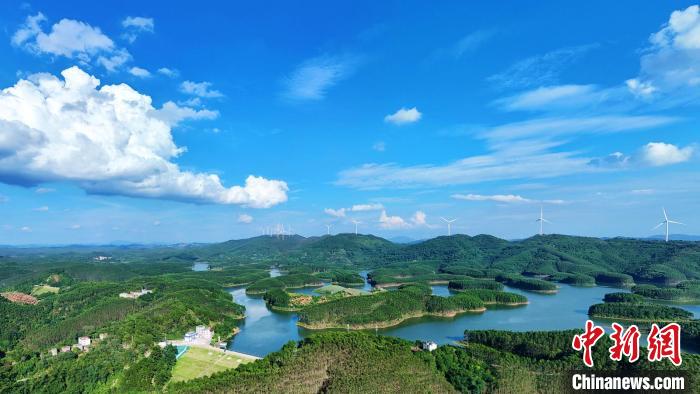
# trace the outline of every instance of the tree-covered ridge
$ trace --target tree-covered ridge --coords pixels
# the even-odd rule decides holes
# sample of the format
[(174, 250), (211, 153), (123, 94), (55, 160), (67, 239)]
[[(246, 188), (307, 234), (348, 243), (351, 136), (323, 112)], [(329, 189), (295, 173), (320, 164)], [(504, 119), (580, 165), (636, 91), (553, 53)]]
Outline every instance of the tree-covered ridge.
[(641, 285), (635, 286), (631, 289), (635, 294), (648, 299), (669, 301), (681, 303), (700, 303), (700, 286), (696, 285), (696, 281), (684, 281), (673, 287), (659, 287), (652, 285)]
[(319, 278), (341, 286), (347, 287), (354, 286), (361, 286), (365, 283), (363, 277), (359, 275), (356, 271), (344, 269), (334, 269), (322, 272), (321, 272), (316, 275)]
[[(569, 371), (582, 369), (581, 354), (572, 349), (571, 340), (580, 330), (547, 332), (467, 331), (461, 347), (444, 345), (432, 352), (420, 351), (408, 341), (356, 332), (331, 332), (314, 335), (298, 343), (289, 343), (281, 350), (253, 363), (206, 378), (170, 385), (167, 391), (178, 393), (240, 393), (279, 392), (286, 393), (399, 392), (526, 393), (536, 392), (551, 393), (566, 392), (571, 386)], [(617, 362), (610, 360), (607, 349), (613, 344), (608, 337), (602, 337), (593, 349), (594, 373), (625, 370), (627, 374), (652, 370), (683, 370), (692, 379), (700, 379), (700, 355), (683, 353), (683, 365), (674, 368), (668, 361), (652, 363), (646, 361), (646, 350), (642, 349), (641, 359), (632, 364), (625, 361)]]
[[(72, 261), (69, 276), (82, 280), (123, 280), (142, 275), (152, 275), (175, 269), (185, 273), (194, 261), (209, 261), (215, 269), (226, 269), (243, 264), (280, 265), (285, 268), (302, 266), (313, 267), (313, 272), (332, 270), (355, 270), (359, 268), (379, 269), (398, 264), (432, 265), (432, 273), (424, 273), (424, 278), (435, 280), (450, 280), (441, 274), (464, 275), (475, 277), (493, 277), (500, 273), (516, 273), (528, 276), (541, 275), (555, 281), (579, 285), (601, 284), (619, 286), (632, 286), (635, 281), (666, 286), (676, 284), (682, 281), (700, 279), (700, 242), (666, 242), (618, 238), (603, 239), (557, 235), (536, 236), (520, 241), (508, 241), (485, 235), (471, 236), (464, 235), (444, 236), (409, 245), (395, 244), (381, 238), (369, 235), (339, 234), (331, 236), (316, 237), (286, 236), (282, 238), (266, 236), (207, 245), (185, 245), (176, 247), (140, 248), (71, 248), (51, 250), (39, 249), (45, 258), (39, 259), (29, 251), (21, 249), (5, 249), (0, 252), (0, 288), (24, 281), (34, 284), (46, 278), (52, 264), (55, 269)], [(93, 259), (99, 253), (110, 257), (109, 263), (97, 263)], [(389, 277), (378, 272), (375, 277), (378, 283)], [(41, 262), (41, 264), (21, 264), (25, 262)]]
[[(221, 244), (188, 249), (188, 253), (211, 256), (204, 252), (209, 248), (217, 248), (219, 258), (252, 258), (271, 261), (283, 258), (285, 264), (329, 264), (338, 266), (372, 268), (377, 269), (397, 264), (416, 263), (420, 265), (432, 265), (433, 271), (422, 275), (452, 274), (479, 277), (493, 277), (499, 273), (514, 273), (549, 276), (551, 280), (580, 285), (602, 284), (620, 286), (632, 286), (635, 280), (663, 285), (675, 284), (683, 280), (700, 279), (700, 243), (676, 241), (667, 242), (618, 238), (603, 239), (557, 235), (536, 236), (520, 241), (508, 241), (485, 235), (471, 237), (464, 235), (444, 236), (409, 245), (394, 244), (377, 237), (365, 235), (339, 234), (340, 235), (307, 238), (299, 241), (288, 240), (289, 246), (285, 251), (264, 256), (259, 250), (254, 255), (241, 252), (239, 248), (233, 248), (228, 255), (222, 251)], [(274, 243), (283, 242), (272, 237), (258, 237), (260, 243)], [(378, 272), (376, 278), (387, 277)]]
[(500, 283), (493, 280), (479, 279), (469, 278), (461, 279), (453, 280), (449, 281), (448, 286), (449, 290), (458, 291), (470, 289), (478, 289), (503, 290), (504, 286)]
[[(177, 339), (197, 325), (207, 325), (223, 338), (230, 336), (244, 314), (244, 308), (234, 303), (230, 294), (223, 289), (219, 283), (190, 277), (188, 273), (138, 278), (123, 282), (78, 282), (62, 287), (59, 293), (44, 296), (37, 305), (20, 305), (0, 300), (0, 359), (4, 365), (0, 370), (0, 392), (95, 392), (113, 386), (124, 392), (159, 389), (169, 378), (174, 356), (170, 357), (170, 350), (164, 353), (153, 346), (164, 338)], [(85, 335), (94, 339), (89, 352), (76, 353), (72, 351), (54, 356), (49, 355), (49, 349), (75, 344), (78, 337)], [(135, 299), (121, 298), (118, 293), (138, 290), (145, 287), (153, 292)]]
[(262, 360), (241, 366), (234, 370), (220, 372), (208, 378), (202, 378), (169, 386), (167, 391), (175, 393), (329, 393), (364, 392), (383, 393), (416, 392), (449, 393), (455, 391), (432, 361), (424, 359), (424, 354), (411, 352), (411, 342), (399, 339), (355, 332), (351, 333), (338, 332), (313, 335), (298, 343), (289, 343), (279, 351), (268, 355)]
[(538, 279), (530, 278), (515, 274), (501, 274), (496, 277), (496, 280), (508, 286), (524, 290), (531, 291), (553, 293), (557, 291), (557, 286), (550, 282)]
[(276, 277), (271, 277), (258, 280), (246, 287), (246, 293), (251, 294), (263, 294), (272, 289), (290, 289), (308, 287), (319, 287), (323, 285), (321, 278), (307, 273), (294, 273), (296, 274), (283, 275)]
[[(492, 383), (486, 384), (487, 392), (502, 392), (506, 393), (527, 392), (538, 392), (551, 393), (568, 392), (571, 388), (570, 371), (582, 370), (583, 366), (580, 353), (572, 349), (571, 342), (574, 335), (580, 334), (581, 330), (574, 330), (547, 332), (516, 332), (491, 330), (481, 331), (467, 331), (465, 333), (464, 349), (459, 350), (465, 353), (461, 359), (467, 360), (464, 365), (465, 370), (470, 363), (479, 362), (486, 365), (486, 372), (476, 376), (468, 375), (472, 380), (481, 376), (492, 379)], [(700, 378), (700, 355), (683, 353), (683, 364), (679, 367), (675, 367), (667, 360), (652, 363), (646, 360), (646, 348), (642, 348), (639, 360), (631, 364), (625, 360), (618, 362), (610, 360), (608, 350), (613, 343), (609, 337), (603, 336), (593, 348), (594, 369), (589, 372), (597, 375), (603, 372), (625, 371), (625, 375), (651, 370), (678, 371), (685, 371), (693, 382)]]
[(693, 319), (693, 313), (687, 311), (679, 308), (663, 305), (647, 303), (641, 303), (633, 298), (629, 298), (625, 301), (620, 301), (619, 296), (612, 296), (613, 302), (609, 301), (602, 303), (591, 305), (587, 313), (593, 318), (642, 322), (662, 322), (687, 321)]

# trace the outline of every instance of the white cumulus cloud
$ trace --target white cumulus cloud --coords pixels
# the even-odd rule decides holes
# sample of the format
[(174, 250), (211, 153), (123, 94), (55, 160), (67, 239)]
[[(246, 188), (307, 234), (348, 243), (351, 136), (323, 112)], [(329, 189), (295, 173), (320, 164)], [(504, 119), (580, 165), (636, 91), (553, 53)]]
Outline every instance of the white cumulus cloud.
[(411, 219), (412, 222), (417, 226), (426, 226), (427, 224), (426, 220), (427, 216), (424, 212), (419, 210), (415, 212)]
[(87, 64), (94, 59), (108, 70), (112, 72), (128, 61), (131, 57), (127, 50), (116, 47), (113, 41), (98, 28), (81, 21), (69, 19), (63, 19), (53, 25), (48, 33), (44, 31), (42, 25), (47, 19), (42, 13), (27, 17), (24, 24), (14, 33), (11, 40), (12, 44), (36, 54), (45, 54), (55, 56), (61, 56), (71, 59), (76, 59), (83, 64)]
[(409, 220), (406, 220), (400, 216), (396, 216), (388, 215), (386, 211), (382, 210), (378, 221), (381, 228), (386, 229), (393, 229), (412, 228), (424, 226), (429, 226), (426, 220), (427, 216), (424, 212), (419, 210), (414, 213)]
[(384, 205), (376, 203), (371, 204), (356, 204), (348, 208), (341, 208), (337, 209), (329, 208), (324, 209), (325, 213), (331, 216), (338, 217), (338, 218), (345, 217), (347, 212), (359, 212), (376, 211), (384, 209)]
[(346, 215), (346, 210), (345, 208), (335, 209), (329, 208), (325, 208), (324, 211), (328, 215), (340, 218), (341, 217), (345, 217)]
[(250, 215), (246, 214), (240, 214), (237, 221), (240, 223), (248, 224), (252, 223), (253, 219), (254, 218)]
[(397, 125), (401, 125), (413, 123), (418, 121), (422, 118), (422, 113), (418, 111), (416, 107), (408, 109), (404, 108), (398, 109), (395, 113), (385, 116), (384, 121), (390, 123)]
[(650, 142), (642, 148), (642, 157), (644, 161), (653, 166), (661, 166), (680, 163), (690, 160), (694, 152), (694, 148), (690, 146), (681, 148), (675, 145), (661, 142)]
[(382, 209), (379, 219), (380, 227), (387, 229), (398, 229), (408, 227), (409, 225), (404, 219), (399, 216), (391, 216), (387, 215), (386, 211)]
[(145, 32), (152, 33), (154, 30), (154, 22), (153, 18), (141, 17), (137, 17), (127, 16), (122, 22), (122, 26), (125, 30), (122, 37), (131, 43), (135, 41), (139, 34)]
[(633, 92), (640, 91), (648, 96), (654, 94), (668, 95), (675, 102), (695, 101), (699, 95), (698, 90), (700, 86), (700, 38), (700, 7), (695, 4), (684, 9), (672, 12), (666, 24), (657, 32), (650, 36), (650, 47), (646, 49), (641, 59), (641, 69), (638, 77), (633, 79), (631, 88)]
[(201, 112), (167, 103), (161, 110), (154, 108), (150, 97), (136, 91), (126, 84), (100, 86), (100, 81), (77, 67), (72, 67), (61, 72), (63, 79), (49, 74), (36, 74), (0, 91), (0, 182), (29, 186), (51, 181), (66, 181), (75, 183), (90, 193), (115, 194), (137, 197), (158, 198), (203, 203), (240, 204), (258, 208), (269, 207), (286, 201), (288, 188), (286, 182), (248, 175), (244, 186), (225, 187), (219, 177), (214, 174), (183, 171), (172, 160), (187, 150), (174, 144), (171, 129), (178, 121), (201, 117)]
[(156, 71), (160, 74), (173, 78), (179, 76), (179, 71), (175, 69), (165, 67), (161, 67)]
[(143, 68), (137, 67), (133, 67), (128, 70), (130, 74), (140, 78), (146, 78), (151, 76), (151, 73), (147, 70)]
[(181, 83), (180, 90), (185, 93), (188, 94), (204, 98), (214, 98), (223, 97), (222, 93), (216, 90), (210, 89), (213, 83), (204, 81), (202, 82), (185, 81)]

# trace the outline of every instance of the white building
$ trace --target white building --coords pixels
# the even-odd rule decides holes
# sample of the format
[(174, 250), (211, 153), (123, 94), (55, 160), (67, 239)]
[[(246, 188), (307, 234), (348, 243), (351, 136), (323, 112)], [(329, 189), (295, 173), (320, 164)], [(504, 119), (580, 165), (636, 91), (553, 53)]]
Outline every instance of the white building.
[(55, 348), (51, 348), (53, 349), (50, 349), (50, 353), (52, 356), (56, 356), (59, 352), (59, 349)]
[(422, 342), (422, 349), (425, 350), (432, 352), (438, 348), (438, 344), (433, 341), (426, 341)]
[(90, 337), (84, 336), (78, 338), (78, 345), (84, 347), (90, 346), (91, 342), (91, 341)]
[(189, 331), (191, 332), (187, 332), (184, 336), (184, 340), (187, 342), (191, 342), (194, 341), (197, 337), (197, 333), (193, 331)]

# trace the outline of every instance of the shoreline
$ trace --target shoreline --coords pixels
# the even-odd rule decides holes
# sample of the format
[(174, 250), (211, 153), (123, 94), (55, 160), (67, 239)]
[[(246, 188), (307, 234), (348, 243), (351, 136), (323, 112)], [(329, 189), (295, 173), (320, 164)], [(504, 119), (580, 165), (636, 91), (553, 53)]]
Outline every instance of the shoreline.
[(680, 323), (693, 321), (694, 319), (663, 319), (656, 318), (652, 319), (636, 318), (630, 318), (626, 317), (614, 316), (590, 315), (591, 314), (587, 315), (592, 319), (608, 320), (613, 321), (617, 320), (644, 323), (665, 323), (678, 322)]
[(530, 290), (520, 289), (520, 290), (543, 294), (554, 294), (558, 293), (559, 289), (545, 290)]
[(528, 301), (518, 302), (512, 302), (506, 303), (495, 301), (488, 302), (484, 302), (485, 305), (490, 305), (509, 306), (519, 306), (531, 304), (530, 303), (529, 299)]
[(426, 312), (408, 315), (402, 317), (394, 320), (374, 323), (349, 325), (325, 324), (312, 324), (300, 322), (297, 322), (297, 325), (303, 328), (311, 330), (338, 329), (343, 329), (348, 328), (354, 330), (362, 330), (378, 328), (389, 328), (400, 324), (407, 320), (424, 317), (435, 317), (452, 318), (460, 314), (467, 313), (482, 313), (487, 311), (487, 307), (482, 307), (480, 308), (472, 309), (439, 313), (432, 313)]
[[(416, 284), (420, 284), (424, 282), (420, 281), (414, 281), (412, 282), (392, 282), (379, 284), (375, 284), (374, 287), (379, 288), (390, 288), (399, 287), (405, 285)], [(432, 280), (425, 282), (429, 285), (447, 285), (449, 282), (449, 280)]]
[[(286, 291), (286, 290), (290, 289), (292, 290), (297, 289), (301, 289), (311, 287), (317, 287), (319, 288), (324, 286), (323, 282), (319, 282), (315, 284), (307, 284), (300, 286), (290, 286), (282, 288), (281, 289)], [(247, 288), (244, 292), (248, 295), (262, 295), (266, 293), (268, 291), (273, 289), (274, 288), (271, 288), (260, 291), (254, 291), (256, 290), (249, 292)]]

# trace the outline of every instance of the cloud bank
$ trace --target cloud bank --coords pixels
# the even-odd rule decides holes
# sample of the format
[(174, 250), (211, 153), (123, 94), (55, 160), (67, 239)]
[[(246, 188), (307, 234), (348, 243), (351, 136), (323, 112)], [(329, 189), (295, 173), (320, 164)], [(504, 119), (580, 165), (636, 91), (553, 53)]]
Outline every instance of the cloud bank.
[(199, 111), (168, 102), (159, 109), (154, 108), (150, 97), (136, 91), (126, 84), (100, 86), (100, 81), (77, 67), (72, 67), (61, 72), (63, 79), (50, 74), (35, 74), (0, 92), (0, 182), (29, 186), (45, 182), (66, 181), (75, 183), (90, 193), (111, 194), (137, 197), (158, 198), (201, 203), (238, 204), (259, 208), (266, 208), (286, 201), (288, 188), (286, 182), (248, 175), (244, 186), (224, 187), (220, 178), (215, 174), (182, 171), (172, 160), (187, 150), (174, 144), (171, 130), (178, 122), (190, 119), (210, 119), (218, 115), (211, 111)]

